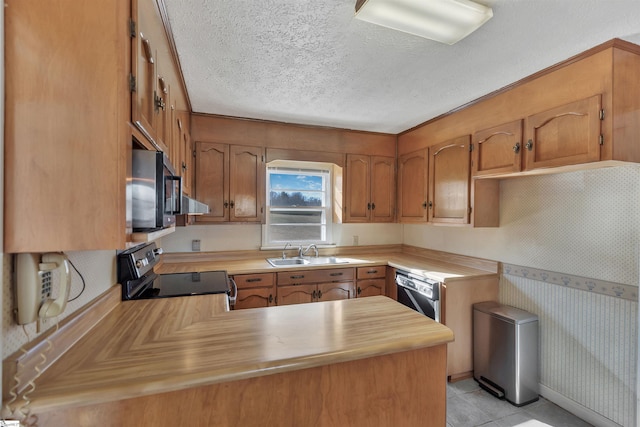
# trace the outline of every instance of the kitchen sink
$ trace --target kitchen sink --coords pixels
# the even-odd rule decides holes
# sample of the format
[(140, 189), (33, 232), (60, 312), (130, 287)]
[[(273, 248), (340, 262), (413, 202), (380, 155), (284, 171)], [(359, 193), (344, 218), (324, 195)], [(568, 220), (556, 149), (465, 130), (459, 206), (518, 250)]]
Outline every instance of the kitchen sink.
[(278, 258), (271, 258), (266, 260), (273, 266), (276, 267), (283, 266), (287, 266), (302, 265), (309, 264), (309, 261), (307, 259), (299, 258), (284, 258), (286, 259)]
[(340, 264), (346, 264), (352, 261), (351, 259), (347, 258), (342, 258), (330, 256), (331, 257), (311, 257), (305, 258), (298, 257), (288, 258), (268, 258), (267, 260), (272, 266), (277, 267), (289, 266), (304, 265), (317, 265)]

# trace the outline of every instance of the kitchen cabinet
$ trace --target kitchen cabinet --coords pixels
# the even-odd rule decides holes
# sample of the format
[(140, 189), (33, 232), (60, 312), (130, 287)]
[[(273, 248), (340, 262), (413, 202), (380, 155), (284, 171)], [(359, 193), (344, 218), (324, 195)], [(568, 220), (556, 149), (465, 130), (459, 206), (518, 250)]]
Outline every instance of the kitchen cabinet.
[(354, 273), (354, 268), (340, 268), (338, 269), (291, 271), (277, 273), (277, 287), (278, 305), (284, 305), (333, 300), (348, 299), (355, 297)]
[(601, 95), (594, 96), (549, 109), (539, 113), (529, 116), (525, 120), (525, 138), (526, 142), (524, 147), (525, 169), (548, 168), (600, 161), (600, 147), (604, 142), (604, 138), (601, 133), (601, 122), (604, 118), (604, 111), (602, 110)]
[(469, 193), (470, 183), (470, 135), (464, 135), (429, 147), (429, 201), (428, 220), (433, 223), (468, 224), (470, 212), (470, 197)]
[(498, 174), (519, 172), (522, 167), (522, 154), (523, 150), (522, 135), (523, 120), (519, 119), (514, 121), (478, 131), (473, 135), (472, 146), (472, 176), (487, 176)]
[(191, 197), (192, 196), (193, 176), (193, 150), (189, 127), (189, 112), (185, 111), (178, 111), (172, 104), (171, 108), (172, 112), (172, 132), (170, 152), (170, 159), (176, 173), (182, 177), (182, 189), (184, 194)]
[(252, 308), (276, 306), (276, 288), (275, 275), (272, 273), (261, 273), (259, 274), (245, 274), (232, 276), (237, 286), (237, 296), (235, 305), (233, 306), (233, 310)]
[(195, 222), (262, 222), (264, 214), (265, 173), (264, 148), (205, 142), (196, 142), (196, 198), (210, 207), (210, 214), (198, 216)]
[(448, 344), (447, 373), (448, 378), (453, 380), (471, 377), (473, 373), (473, 326), (472, 322), (473, 316), (473, 303), (498, 300), (498, 279), (496, 275), (492, 277), (467, 278), (459, 280), (446, 280), (441, 285), (441, 322), (452, 330), (455, 336), (455, 341)]
[(345, 189), (345, 222), (393, 222), (395, 218), (395, 159), (391, 157), (347, 154)]
[(5, 66), (4, 199), (4, 253), (102, 250), (123, 249), (126, 245), (127, 228), (126, 199), (127, 160), (131, 147), (131, 133), (127, 125), (130, 118), (130, 97), (128, 81), (127, 62), (130, 40), (122, 29), (128, 20), (131, 8), (126, 1), (75, 2), (71, 6), (68, 1), (6, 0), (4, 11)]
[(399, 222), (426, 222), (428, 218), (427, 206), (428, 202), (427, 194), (428, 190), (428, 166), (429, 162), (428, 149), (424, 148), (419, 150), (404, 154), (398, 157), (398, 218)]
[(131, 120), (154, 146), (161, 151), (168, 152), (170, 144), (167, 144), (171, 130), (170, 122), (171, 116), (169, 94), (169, 81), (166, 73), (170, 65), (165, 57), (159, 54), (159, 50), (166, 41), (158, 11), (154, 1), (147, 0), (132, 0), (132, 14), (133, 18), (131, 26), (132, 48), (132, 66), (130, 84), (132, 92), (131, 101)]
[(386, 295), (386, 266), (382, 265), (377, 266), (363, 267), (358, 267), (356, 270), (356, 294), (358, 298), (363, 297), (379, 295)]

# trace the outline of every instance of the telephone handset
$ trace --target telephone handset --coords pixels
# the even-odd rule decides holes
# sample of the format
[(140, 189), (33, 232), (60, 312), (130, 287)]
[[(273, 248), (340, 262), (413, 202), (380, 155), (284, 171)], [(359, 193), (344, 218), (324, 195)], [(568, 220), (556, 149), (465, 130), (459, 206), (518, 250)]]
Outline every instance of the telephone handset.
[[(68, 259), (63, 253), (51, 253), (39, 254), (27, 253), (17, 255), (16, 266), (16, 282), (17, 320), (18, 324), (26, 324), (34, 322), (38, 319), (49, 318), (57, 316), (63, 312), (66, 306), (71, 284), (71, 278)], [(55, 299), (51, 298), (53, 271), (57, 271), (60, 281), (58, 295)]]

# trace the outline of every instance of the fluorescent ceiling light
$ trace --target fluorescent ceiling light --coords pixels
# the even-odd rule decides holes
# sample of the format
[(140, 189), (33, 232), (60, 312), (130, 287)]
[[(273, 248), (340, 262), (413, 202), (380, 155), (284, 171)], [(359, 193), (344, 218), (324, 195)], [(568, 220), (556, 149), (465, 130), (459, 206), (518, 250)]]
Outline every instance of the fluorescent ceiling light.
[(485, 23), (493, 16), (492, 8), (467, 0), (357, 0), (355, 17), (362, 20), (390, 28), (451, 45), (466, 37)]

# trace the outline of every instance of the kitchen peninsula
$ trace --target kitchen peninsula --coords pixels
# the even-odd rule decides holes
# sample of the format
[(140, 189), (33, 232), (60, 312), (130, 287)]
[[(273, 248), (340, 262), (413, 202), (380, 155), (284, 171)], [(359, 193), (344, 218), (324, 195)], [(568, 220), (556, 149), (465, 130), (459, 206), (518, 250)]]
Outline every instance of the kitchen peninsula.
[[(226, 298), (220, 294), (162, 299), (115, 302), (113, 309), (36, 380), (36, 389), (29, 396), (31, 413), (38, 415), (38, 426), (133, 426), (148, 425), (249, 426), (253, 425), (358, 426), (387, 425), (443, 426), (446, 418), (446, 348), (453, 339), (451, 330), (383, 296), (337, 301), (226, 312)], [(416, 405), (415, 396), (429, 396)], [(115, 286), (109, 293), (120, 293), (119, 286)]]

